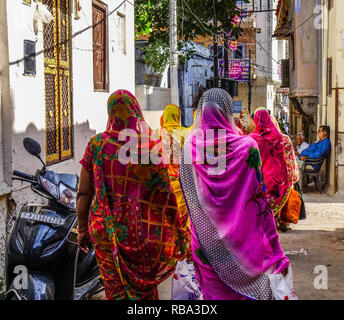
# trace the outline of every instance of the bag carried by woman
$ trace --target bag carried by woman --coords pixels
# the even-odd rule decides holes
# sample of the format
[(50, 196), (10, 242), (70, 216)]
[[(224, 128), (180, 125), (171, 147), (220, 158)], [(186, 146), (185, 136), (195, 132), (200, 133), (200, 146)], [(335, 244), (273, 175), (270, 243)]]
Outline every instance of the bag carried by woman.
[(302, 202), (298, 192), (294, 189), (292, 189), (290, 193), (290, 195), (287, 202), (283, 208), (281, 212), (280, 217), (281, 221), (289, 223), (297, 224), (299, 220)]

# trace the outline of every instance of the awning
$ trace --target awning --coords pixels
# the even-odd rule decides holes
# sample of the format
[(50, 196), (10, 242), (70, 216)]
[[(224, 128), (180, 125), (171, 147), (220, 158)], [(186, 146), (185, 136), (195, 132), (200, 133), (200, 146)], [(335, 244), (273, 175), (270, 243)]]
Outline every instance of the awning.
[(276, 29), (272, 37), (274, 37), (281, 40), (284, 39), (288, 39), (289, 37), (292, 33), (292, 28), (288, 21), (287, 23), (283, 24), (280, 28), (276, 28)]
[(281, 39), (285, 38), (286, 39), (291, 32), (291, 28), (288, 22), (288, 18), (289, 10), (290, 0), (279, 0), (276, 11), (277, 21), (275, 32), (273, 36), (273, 37), (277, 37)]

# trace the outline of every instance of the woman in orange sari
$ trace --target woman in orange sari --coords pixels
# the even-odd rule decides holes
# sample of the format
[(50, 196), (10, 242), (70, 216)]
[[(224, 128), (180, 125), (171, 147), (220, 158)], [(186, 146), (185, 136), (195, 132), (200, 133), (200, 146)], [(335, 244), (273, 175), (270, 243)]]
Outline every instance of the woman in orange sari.
[[(283, 138), (284, 146), (284, 154), (286, 162), (289, 182), (294, 186), (299, 180), (300, 176), (299, 169), (297, 163), (293, 145), (291, 140), (289, 136), (285, 134), (283, 134), (278, 123), (277, 119), (273, 116), (271, 116), (272, 121), (275, 126)], [(288, 229), (290, 223), (284, 220), (280, 210), (276, 219), (277, 220), (279, 229), (285, 233)]]
[[(108, 98), (108, 122), (106, 131), (91, 138), (81, 162), (82, 166), (77, 200), (78, 230), (78, 245), (84, 252), (88, 251), (87, 243), (90, 239), (94, 246), (101, 276), (105, 288), (106, 298), (110, 300), (133, 299), (158, 299), (157, 285), (172, 275), (178, 261), (184, 259), (188, 251), (188, 239), (177, 209), (177, 202), (169, 181), (167, 169), (163, 164), (155, 165), (150, 162), (149, 154), (158, 142), (150, 142), (149, 138), (151, 131), (145, 122), (137, 101), (131, 93), (125, 90), (118, 90)], [(133, 138), (136, 148), (128, 153), (126, 148)], [(148, 159), (147, 163), (142, 159)]]

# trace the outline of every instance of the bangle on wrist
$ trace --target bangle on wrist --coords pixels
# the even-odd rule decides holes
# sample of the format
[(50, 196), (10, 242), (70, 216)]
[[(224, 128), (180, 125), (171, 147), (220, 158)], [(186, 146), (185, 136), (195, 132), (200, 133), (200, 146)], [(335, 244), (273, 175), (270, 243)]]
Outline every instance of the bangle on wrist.
[(79, 232), (89, 231), (88, 230), (88, 226), (84, 226), (80, 227), (78, 225), (77, 230)]

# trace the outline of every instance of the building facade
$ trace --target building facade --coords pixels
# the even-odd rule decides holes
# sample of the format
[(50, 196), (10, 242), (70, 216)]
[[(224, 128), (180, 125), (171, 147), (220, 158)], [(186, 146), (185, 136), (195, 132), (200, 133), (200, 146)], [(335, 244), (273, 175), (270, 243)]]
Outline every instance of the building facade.
[(283, 70), (283, 75), (285, 84), (284, 87), (289, 87), (290, 111), (290, 134), (294, 135), (302, 130), (305, 134), (307, 142), (312, 142), (316, 139), (318, 116), (318, 109), (320, 93), (319, 79), (320, 75), (318, 62), (321, 56), (321, 48), (318, 41), (320, 33), (318, 29), (314, 27), (314, 13), (318, 0), (313, 0), (303, 1), (281, 0), (278, 2), (276, 14), (277, 18), (277, 23), (274, 35), (279, 39), (286, 39), (289, 43), (289, 56), (286, 65), (282, 66)]
[(320, 24), (322, 47), (322, 61), (321, 104), (318, 111), (319, 117), (319, 124), (330, 126), (331, 132), (332, 152), (330, 158), (328, 178), (329, 186), (328, 193), (344, 193), (344, 97), (344, 21), (342, 16), (344, 11), (344, 1), (338, 0), (322, 0), (318, 12), (318, 18), (317, 22)]
[(30, 137), (38, 141), (42, 148), (41, 158), (48, 164), (48, 169), (59, 172), (77, 174), (80, 170), (79, 162), (90, 137), (105, 129), (107, 121), (107, 100), (110, 93), (118, 89), (128, 89), (135, 94), (134, 39), (134, 7), (129, 2), (117, 0), (112, 1), (88, 0), (84, 1), (70, 0), (44, 0), (43, 2), (52, 15), (52, 21), (46, 24), (34, 18), (38, 3), (31, 1), (0, 0), (0, 32), (1, 130), (0, 185), (3, 189), (0, 193), (0, 206), (4, 208), (0, 214), (0, 277), (3, 272), (5, 236), (4, 230), (9, 216), (17, 205), (25, 201), (45, 201), (33, 193), (27, 185), (17, 181), (12, 182), (11, 176), (14, 169), (32, 174), (41, 167), (40, 162), (27, 153), (23, 146), (23, 138)]

